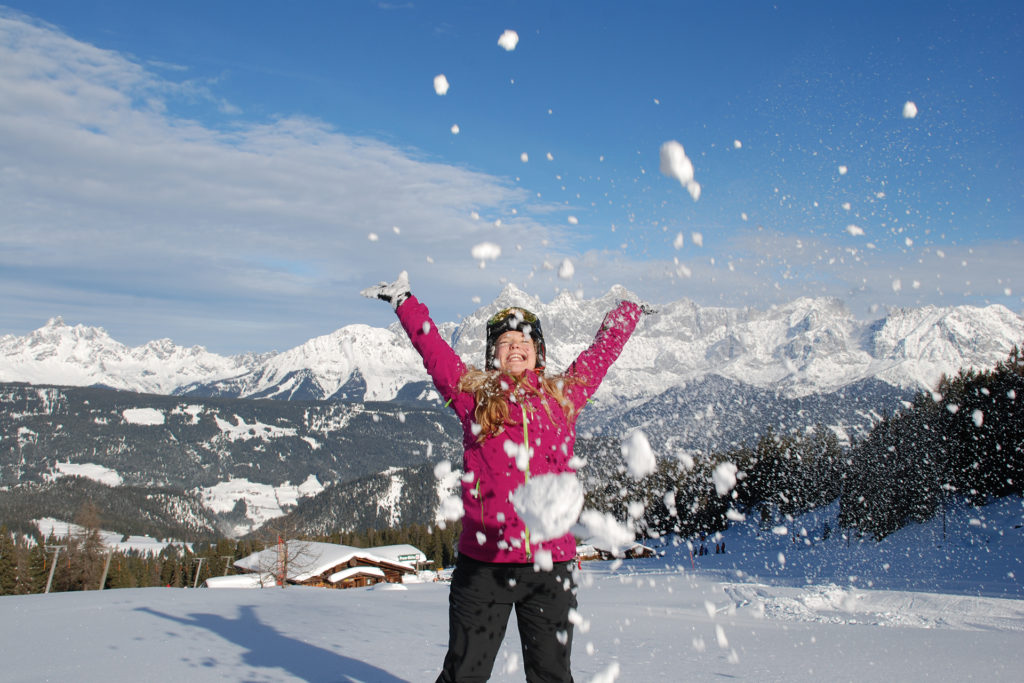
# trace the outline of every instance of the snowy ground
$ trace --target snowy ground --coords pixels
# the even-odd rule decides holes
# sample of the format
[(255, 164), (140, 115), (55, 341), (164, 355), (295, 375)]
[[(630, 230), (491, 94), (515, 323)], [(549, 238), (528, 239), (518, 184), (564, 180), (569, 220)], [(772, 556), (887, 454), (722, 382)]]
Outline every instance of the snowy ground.
[[(814, 524), (823, 523), (826, 512), (757, 534), (754, 526), (741, 524), (724, 536), (728, 553), (691, 558), (685, 545), (667, 545), (664, 557), (618, 563), (586, 563), (581, 575), (580, 610), (585, 622), (577, 628), (573, 661), (577, 681), (613, 681), (651, 681), (705, 680), (722, 677), (751, 681), (886, 680), (1020, 680), (1024, 665), (1024, 596), (1019, 581), (1024, 532), (1020, 498), (977, 511), (963, 508), (947, 518), (947, 543), (940, 549), (941, 521), (904, 530), (878, 545), (847, 547), (840, 537), (794, 544), (790, 532), (812, 541)], [(206, 681), (431, 681), (436, 675), (445, 649), (447, 584), (425, 584), (332, 591), (321, 589), (137, 589), (0, 598), (0, 641), (4, 646), (3, 681), (134, 681), (140, 679)], [(512, 624), (495, 668), (494, 681), (523, 681), (518, 638)], [(833, 580), (848, 571), (855, 580)]]

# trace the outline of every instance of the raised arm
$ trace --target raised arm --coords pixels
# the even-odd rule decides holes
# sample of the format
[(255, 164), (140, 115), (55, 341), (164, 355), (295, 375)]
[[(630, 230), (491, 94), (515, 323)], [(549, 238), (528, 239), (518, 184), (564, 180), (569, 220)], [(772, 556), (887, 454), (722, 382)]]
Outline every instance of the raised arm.
[(621, 301), (618, 306), (606, 315), (593, 343), (577, 357), (565, 372), (565, 376), (578, 380), (578, 385), (574, 382), (570, 393), (578, 407), (582, 406), (591, 395), (596, 391), (611, 365), (617, 359), (644, 312), (651, 312), (651, 309), (629, 301)]
[[(404, 270), (393, 283), (382, 283), (363, 290), (361, 294), (369, 298), (377, 298), (391, 303), (403, 328), (422, 359), (425, 367), (433, 382), (445, 401), (450, 401), (457, 396), (456, 386), (467, 368), (461, 359), (439, 333), (436, 326), (430, 317), (428, 309), (411, 294), (407, 274)], [(458, 412), (460, 406), (454, 406)]]

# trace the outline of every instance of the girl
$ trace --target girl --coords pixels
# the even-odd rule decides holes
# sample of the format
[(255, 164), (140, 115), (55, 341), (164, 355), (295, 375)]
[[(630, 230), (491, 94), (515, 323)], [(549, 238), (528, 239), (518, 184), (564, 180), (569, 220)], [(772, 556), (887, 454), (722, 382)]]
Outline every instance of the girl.
[(437, 683), (485, 682), (489, 677), (513, 606), (516, 612), (527, 682), (571, 682), (570, 658), (573, 628), (568, 615), (577, 604), (572, 568), (577, 543), (571, 533), (543, 541), (531, 540), (530, 531), (511, 502), (512, 494), (533, 476), (571, 472), (576, 418), (621, 351), (646, 307), (624, 301), (606, 316), (593, 344), (580, 355), (561, 376), (545, 375), (546, 348), (539, 318), (523, 308), (507, 308), (487, 322), (484, 370), (466, 366), (437, 331), (426, 307), (410, 294), (407, 275), (404, 271), (395, 282), (368, 288), (361, 294), (390, 302), (440, 394), (458, 416), (463, 428), (465, 454), (460, 496), (465, 510), (449, 598), (449, 646)]

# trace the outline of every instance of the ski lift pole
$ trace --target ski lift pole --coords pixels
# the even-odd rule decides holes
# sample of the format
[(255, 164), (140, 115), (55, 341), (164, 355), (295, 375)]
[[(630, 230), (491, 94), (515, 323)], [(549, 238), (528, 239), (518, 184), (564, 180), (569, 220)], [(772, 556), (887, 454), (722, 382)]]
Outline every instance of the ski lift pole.
[(44, 593), (49, 593), (51, 588), (54, 575), (60, 550), (65, 548), (67, 546), (60, 545), (49, 546), (45, 546), (45, 551), (54, 551), (54, 556), (48, 577), (47, 584)]
[(98, 590), (102, 590), (104, 589), (110, 566), (113, 552), (115, 548), (111, 547), (107, 549), (107, 557), (103, 574), (101, 580), (99, 584)]
[(192, 559), (193, 564), (198, 564), (196, 571), (193, 588), (195, 588), (198, 586), (198, 582), (202, 567), (207, 558), (202, 557)]

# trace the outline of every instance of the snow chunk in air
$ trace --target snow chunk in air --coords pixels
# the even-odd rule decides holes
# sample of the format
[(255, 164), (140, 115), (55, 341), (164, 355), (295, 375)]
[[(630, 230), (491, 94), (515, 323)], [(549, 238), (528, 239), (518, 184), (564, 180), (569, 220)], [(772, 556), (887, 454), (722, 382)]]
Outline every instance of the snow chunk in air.
[(738, 468), (733, 462), (726, 462), (718, 465), (713, 472), (712, 477), (718, 496), (728, 495), (736, 485)]
[(438, 74), (434, 79), (434, 88), (437, 95), (442, 96), (446, 94), (450, 86), (445, 74)]
[(696, 202), (699, 198), (702, 188), (694, 179), (694, 168), (691, 161), (687, 156), (684, 148), (678, 141), (672, 140), (662, 144), (660, 150), (660, 170), (663, 175), (675, 178), (684, 186)]
[(916, 118), (918, 113), (918, 109), (915, 103), (911, 101), (907, 101), (904, 105), (902, 110), (902, 114), (903, 118), (907, 119), (911, 119)]
[(656, 459), (645, 433), (640, 430), (635, 430), (621, 446), (623, 458), (630, 476), (638, 480), (654, 472), (656, 468)]
[(512, 51), (516, 48), (519, 38), (517, 32), (513, 30), (505, 30), (498, 39), (498, 45), (507, 51)]
[(519, 515), (529, 528), (531, 540), (541, 541), (559, 538), (569, 532), (578, 519), (583, 506), (584, 498), (583, 489), (574, 473), (565, 472), (556, 474), (545, 474), (534, 476), (512, 493), (511, 502)]
[(632, 545), (635, 539), (634, 531), (619, 523), (611, 513), (588, 509), (580, 514), (580, 524), (574, 530), (577, 536), (587, 539), (587, 543), (608, 550), (613, 556), (621, 557), (624, 549)]

